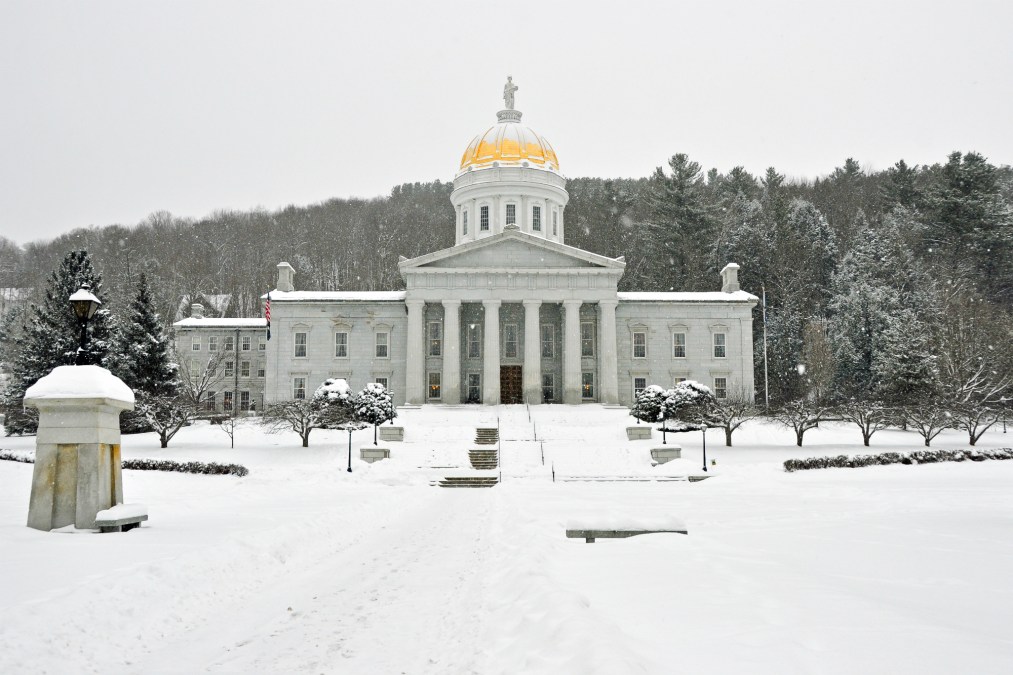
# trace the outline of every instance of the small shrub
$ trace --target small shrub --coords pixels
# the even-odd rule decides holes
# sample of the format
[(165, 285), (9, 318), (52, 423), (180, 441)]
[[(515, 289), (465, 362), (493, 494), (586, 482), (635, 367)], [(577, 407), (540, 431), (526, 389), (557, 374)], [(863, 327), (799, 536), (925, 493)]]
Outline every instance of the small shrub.
[(916, 450), (908, 452), (888, 452), (869, 455), (858, 455), (854, 456), (840, 455), (833, 457), (815, 457), (785, 460), (784, 465), (785, 472), (830, 468), (854, 468), (870, 466), (896, 464), (926, 464), (942, 462), (960, 462), (968, 460), (978, 462), (988, 460), (1013, 460), (1013, 449), (1006, 448), (1002, 449), (975, 450)]
[[(238, 477), (243, 477), (249, 474), (249, 470), (244, 466), (236, 464), (223, 464), (215, 462), (185, 461), (185, 462), (163, 459), (126, 459), (121, 462), (122, 469), (133, 470), (149, 470), (211, 475), (234, 475)], [(26, 452), (0, 449), (0, 460), (11, 461), (34, 464), (34, 456)]]

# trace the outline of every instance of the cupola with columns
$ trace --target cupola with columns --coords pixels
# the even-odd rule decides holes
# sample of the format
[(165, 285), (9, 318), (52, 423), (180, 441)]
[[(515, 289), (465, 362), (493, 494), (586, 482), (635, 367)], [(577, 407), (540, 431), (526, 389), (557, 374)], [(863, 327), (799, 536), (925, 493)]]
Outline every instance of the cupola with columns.
[(559, 162), (554, 150), (545, 138), (521, 122), (522, 113), (514, 107), (514, 95), (518, 88), (509, 76), (504, 89), (504, 109), (497, 113), (497, 123), (473, 138), (463, 154), (451, 197), (456, 216), (455, 245), (470, 242), (502, 232), (507, 227), (560, 243), (564, 241), (564, 210), (568, 201), (564, 178), (559, 171)]

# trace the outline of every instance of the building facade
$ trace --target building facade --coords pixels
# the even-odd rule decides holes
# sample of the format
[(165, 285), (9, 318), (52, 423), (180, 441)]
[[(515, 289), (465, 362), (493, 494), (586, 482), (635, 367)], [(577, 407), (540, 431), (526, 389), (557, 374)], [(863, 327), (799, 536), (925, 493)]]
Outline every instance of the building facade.
[[(494, 124), (471, 141), (463, 155), (451, 198), (455, 211), (455, 246), (398, 263), (407, 289), (388, 292), (316, 292), (295, 290), (295, 270), (287, 263), (279, 263), (277, 288), (270, 292), (272, 339), (263, 343), (264, 378), (249, 383), (261, 385), (265, 403), (309, 397), (324, 379), (341, 376), (356, 390), (375, 380), (391, 389), (397, 404), (599, 403), (631, 406), (639, 390), (653, 383), (668, 387), (681, 380), (694, 379), (710, 386), (718, 396), (753, 396), (752, 312), (758, 298), (738, 288), (738, 265), (728, 264), (721, 273), (720, 291), (688, 293), (621, 293), (616, 289), (625, 267), (624, 258), (610, 258), (565, 245), (565, 212), (568, 197), (556, 154), (546, 139), (521, 123), (521, 112), (512, 108), (512, 96)], [(218, 320), (192, 318), (176, 323), (179, 352), (228, 328)], [(267, 336), (263, 320), (249, 319), (247, 329), (253, 337)]]

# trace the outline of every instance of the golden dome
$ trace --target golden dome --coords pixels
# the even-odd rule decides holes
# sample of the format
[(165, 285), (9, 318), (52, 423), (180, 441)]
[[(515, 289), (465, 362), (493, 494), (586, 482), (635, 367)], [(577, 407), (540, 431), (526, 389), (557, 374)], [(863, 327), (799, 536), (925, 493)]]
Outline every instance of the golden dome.
[(494, 162), (509, 166), (522, 165), (526, 162), (531, 166), (559, 171), (559, 163), (554, 150), (548, 141), (530, 128), (501, 114), (501, 121), (473, 139), (466, 148), (461, 160), (460, 169), (465, 170), (470, 167), (483, 168), (492, 166)]

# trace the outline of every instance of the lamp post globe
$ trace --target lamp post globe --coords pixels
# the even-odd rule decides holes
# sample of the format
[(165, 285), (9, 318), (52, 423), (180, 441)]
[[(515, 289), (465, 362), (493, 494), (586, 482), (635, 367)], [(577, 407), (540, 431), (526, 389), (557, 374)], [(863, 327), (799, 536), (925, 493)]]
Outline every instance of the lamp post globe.
[(91, 292), (89, 284), (83, 284), (80, 289), (69, 297), (69, 301), (81, 327), (81, 330), (75, 365), (88, 365), (87, 346), (88, 339), (87, 324), (91, 320), (101, 304), (100, 300)]

